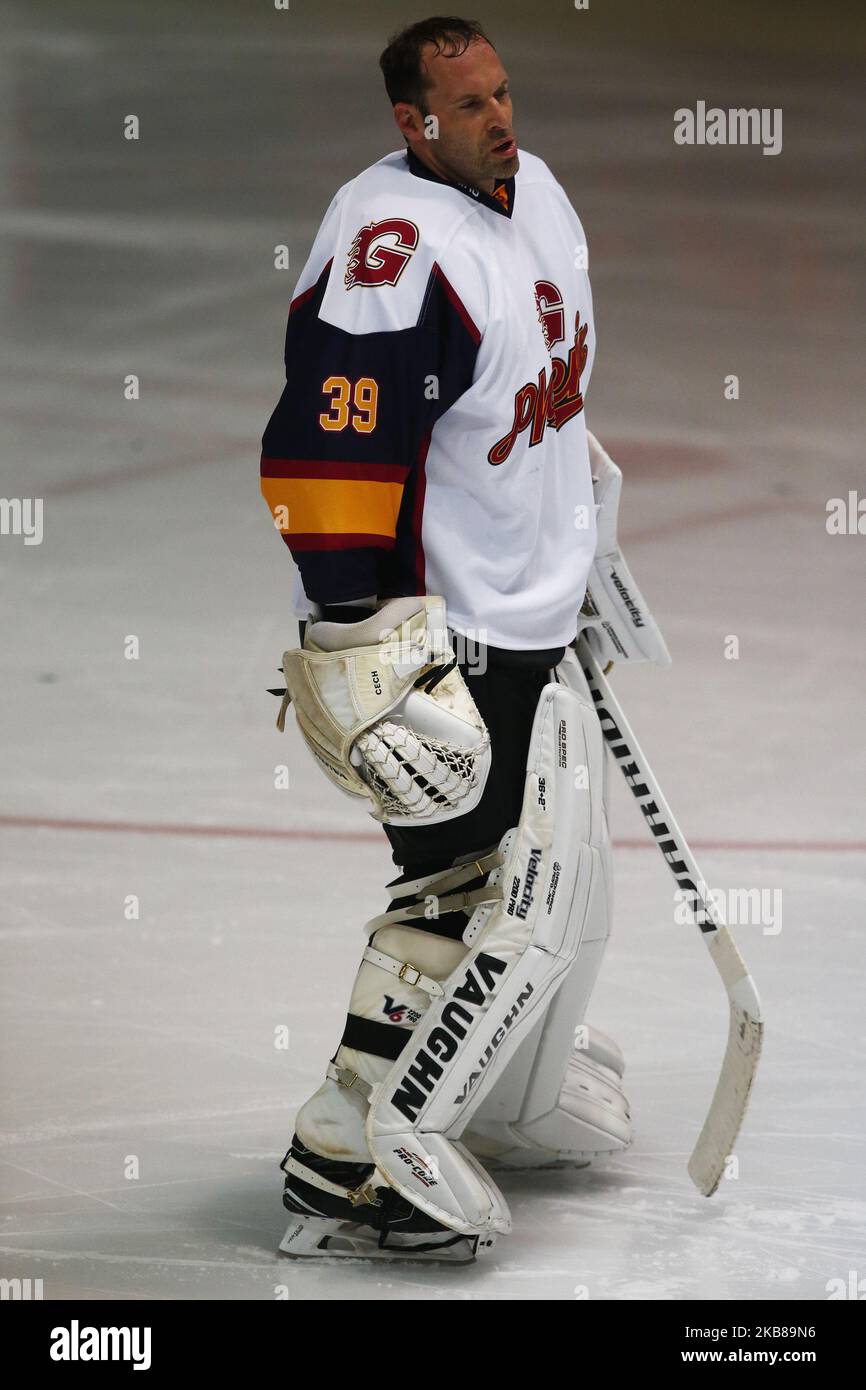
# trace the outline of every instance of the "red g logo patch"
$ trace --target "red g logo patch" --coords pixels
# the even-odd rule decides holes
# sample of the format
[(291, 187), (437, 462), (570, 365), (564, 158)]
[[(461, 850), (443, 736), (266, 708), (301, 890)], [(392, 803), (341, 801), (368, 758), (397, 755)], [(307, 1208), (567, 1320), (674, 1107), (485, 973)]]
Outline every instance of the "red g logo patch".
[(396, 285), (420, 240), (420, 232), (415, 224), (403, 218), (389, 218), (376, 222), (372, 222), (358, 231), (350, 248), (345, 279), (346, 289), (358, 285), (371, 286)]
[(546, 346), (549, 352), (557, 342), (564, 341), (565, 333), (564, 305), (562, 295), (554, 283), (544, 280), (537, 280), (534, 287), (537, 310)]

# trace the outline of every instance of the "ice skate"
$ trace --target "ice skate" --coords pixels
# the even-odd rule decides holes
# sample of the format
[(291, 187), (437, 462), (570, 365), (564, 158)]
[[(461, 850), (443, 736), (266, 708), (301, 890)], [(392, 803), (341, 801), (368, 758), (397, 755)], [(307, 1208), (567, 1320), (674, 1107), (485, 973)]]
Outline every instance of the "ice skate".
[(494, 1235), (464, 1236), (446, 1228), (416, 1208), (385, 1183), (373, 1165), (336, 1161), (311, 1152), (296, 1136), (281, 1166), (286, 1175), (283, 1202), (293, 1217), (278, 1249), (292, 1258), (340, 1257), (467, 1264), (473, 1262), (478, 1254), (489, 1251), (496, 1240)]

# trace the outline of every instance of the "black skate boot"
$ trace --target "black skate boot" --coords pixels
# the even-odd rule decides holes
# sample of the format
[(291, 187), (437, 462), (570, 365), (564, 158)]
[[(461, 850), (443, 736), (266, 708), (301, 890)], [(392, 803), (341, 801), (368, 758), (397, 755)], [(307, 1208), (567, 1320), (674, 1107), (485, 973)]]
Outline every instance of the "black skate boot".
[(286, 1176), (282, 1203), (294, 1217), (278, 1249), (292, 1257), (344, 1257), (469, 1263), (494, 1245), (495, 1235), (462, 1235), (447, 1228), (411, 1204), (383, 1180), (373, 1165), (330, 1159), (312, 1152), (294, 1135), (291, 1148), (280, 1165)]

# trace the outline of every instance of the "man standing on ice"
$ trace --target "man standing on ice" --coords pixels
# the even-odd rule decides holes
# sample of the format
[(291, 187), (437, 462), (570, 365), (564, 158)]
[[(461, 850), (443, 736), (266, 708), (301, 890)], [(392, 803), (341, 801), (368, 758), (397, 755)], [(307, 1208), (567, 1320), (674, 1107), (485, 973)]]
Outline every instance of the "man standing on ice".
[(612, 901), (602, 733), (572, 644), (583, 629), (601, 658), (666, 660), (665, 647), (615, 544), (620, 472), (586, 429), (584, 406), (596, 344), (583, 229), (562, 188), (540, 158), (518, 149), (507, 72), (478, 23), (433, 17), (393, 37), (380, 62), (404, 146), (341, 187), (327, 211), (292, 300), (285, 342), (286, 387), (263, 436), (262, 492), (298, 568), (303, 647), (285, 654), (286, 691), (279, 723), (292, 702), (303, 734), (323, 770), (344, 792), (364, 799), (390, 840), (400, 875), (389, 886), (390, 908), (371, 921), (341, 1038), (317, 1092), (301, 1107), (283, 1170), (291, 1224), (281, 1247), (289, 1254), (467, 1261), (511, 1229), (508, 1208), (489, 1170), (579, 1163), (628, 1146), (630, 1127), (618, 1047), (582, 1023), (610, 931)]

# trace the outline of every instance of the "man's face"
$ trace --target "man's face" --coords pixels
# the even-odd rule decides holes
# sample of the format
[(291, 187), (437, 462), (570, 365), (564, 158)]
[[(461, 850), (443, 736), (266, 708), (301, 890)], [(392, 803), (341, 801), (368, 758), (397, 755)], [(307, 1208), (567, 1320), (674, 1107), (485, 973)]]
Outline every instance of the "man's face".
[[(460, 56), (447, 57), (429, 45), (423, 56), (422, 68), (430, 84), (425, 93), (426, 111), (438, 120), (438, 139), (425, 139), (425, 125), (416, 108), (399, 103), (395, 111), (398, 125), (419, 157), (437, 172), (452, 181), (465, 183), (489, 192), (502, 180), (513, 175), (520, 166), (513, 126), (512, 106), (507, 75), (494, 49), (483, 40), (474, 40)], [(406, 120), (411, 112), (414, 119)]]

